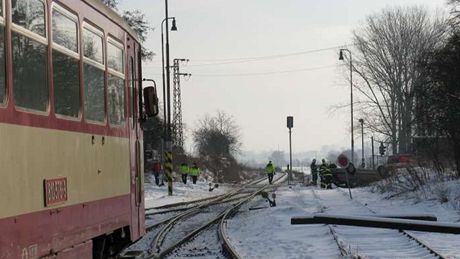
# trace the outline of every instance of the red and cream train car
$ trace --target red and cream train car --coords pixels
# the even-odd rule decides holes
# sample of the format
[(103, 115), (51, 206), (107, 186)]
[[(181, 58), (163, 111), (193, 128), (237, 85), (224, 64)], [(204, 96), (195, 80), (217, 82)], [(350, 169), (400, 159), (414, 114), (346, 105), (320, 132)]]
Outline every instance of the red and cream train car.
[(116, 246), (138, 238), (144, 234), (144, 226), (142, 133), (139, 122), (142, 115), (141, 76), (141, 47), (135, 33), (119, 15), (96, 0), (0, 0), (0, 224), (0, 258), (92, 258), (104, 257)]

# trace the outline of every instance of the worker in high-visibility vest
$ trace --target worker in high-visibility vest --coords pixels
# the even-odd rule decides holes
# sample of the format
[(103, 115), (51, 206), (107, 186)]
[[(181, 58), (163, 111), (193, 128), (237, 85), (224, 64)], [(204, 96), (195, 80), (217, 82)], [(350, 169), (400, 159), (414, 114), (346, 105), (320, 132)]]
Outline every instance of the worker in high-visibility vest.
[(272, 161), (269, 161), (269, 162), (266, 166), (265, 170), (267, 174), (269, 182), (269, 184), (272, 184), (273, 176), (274, 176), (275, 168), (273, 164), (272, 165)]
[(325, 159), (322, 159), (322, 163), (319, 170), (321, 181), (321, 188), (332, 189), (332, 172), (328, 165), (326, 163)]
[(201, 173), (199, 168), (196, 163), (193, 163), (193, 166), (190, 168), (189, 173), (190, 174), (192, 178), (193, 184), (196, 184), (197, 179), (200, 174)]
[(185, 162), (181, 164), (179, 169), (181, 174), (183, 183), (186, 184), (187, 182), (187, 177), (189, 173), (190, 169), (187, 163), (186, 164)]

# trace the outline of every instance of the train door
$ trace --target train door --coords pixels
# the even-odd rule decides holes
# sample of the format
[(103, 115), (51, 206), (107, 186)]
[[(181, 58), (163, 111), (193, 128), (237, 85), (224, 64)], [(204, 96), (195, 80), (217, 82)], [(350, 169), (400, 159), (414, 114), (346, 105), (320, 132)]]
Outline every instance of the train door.
[(142, 137), (139, 122), (139, 99), (140, 75), (140, 61), (137, 56), (138, 46), (134, 40), (128, 38), (127, 51), (127, 56), (129, 83), (128, 89), (129, 107), (129, 116), (130, 148), (131, 152), (130, 163), (131, 193), (131, 236), (133, 240), (137, 239), (144, 234), (144, 217), (143, 184), (143, 158)]

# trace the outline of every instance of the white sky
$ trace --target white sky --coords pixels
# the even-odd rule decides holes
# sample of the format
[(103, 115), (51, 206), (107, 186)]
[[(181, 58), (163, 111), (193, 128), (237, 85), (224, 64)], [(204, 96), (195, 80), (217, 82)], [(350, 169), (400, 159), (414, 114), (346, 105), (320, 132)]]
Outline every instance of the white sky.
[[(317, 150), (324, 145), (336, 145), (348, 148), (350, 116), (348, 108), (332, 113), (332, 106), (349, 104), (349, 85), (345, 78), (347, 74), (338, 58), (338, 47), (351, 43), (351, 32), (369, 15), (386, 7), (420, 5), (433, 11), (446, 9), (444, 0), (225, 0), (169, 0), (169, 17), (176, 17), (178, 30), (170, 33), (171, 58), (188, 58), (192, 62), (182, 66), (181, 72), (193, 73), (189, 81), (181, 80), (183, 118), (187, 128), (188, 144), (191, 139), (191, 132), (197, 125), (196, 121), (206, 114), (214, 114), (218, 109), (234, 116), (242, 132), (243, 149), (256, 151), (280, 149), (288, 152), (288, 131), (286, 127), (286, 116), (294, 115), (293, 142), (293, 151)], [(141, 9), (155, 30), (149, 34), (145, 47), (154, 51), (157, 55), (152, 62), (143, 64), (144, 77), (156, 79), (161, 95), (161, 22), (164, 18), (164, 0), (121, 0), (120, 10)], [(335, 47), (336, 49), (261, 61), (218, 65), (199, 65), (219, 62), (223, 59), (247, 58), (307, 51)], [(298, 69), (310, 70), (290, 73), (267, 74), (254, 76), (228, 76), (229, 74), (258, 73), (293, 70)], [(355, 133), (356, 146), (360, 137)]]

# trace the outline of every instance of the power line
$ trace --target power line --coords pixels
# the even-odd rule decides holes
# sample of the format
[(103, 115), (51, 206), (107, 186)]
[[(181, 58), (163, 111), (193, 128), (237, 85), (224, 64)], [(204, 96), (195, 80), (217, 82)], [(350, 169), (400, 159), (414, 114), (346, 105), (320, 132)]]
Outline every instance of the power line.
[[(349, 45), (337, 45), (339, 46), (328, 47), (326, 48), (314, 49), (303, 51), (288, 53), (272, 55), (263, 56), (249, 57), (229, 58), (223, 59), (191, 59), (191, 64), (187, 66), (208, 66), (219, 65), (234, 64), (241, 63), (254, 62), (272, 59), (284, 58), (287, 57), (304, 55), (331, 50), (335, 50)], [(206, 62), (204, 63), (193, 64), (193, 62)]]
[[(204, 59), (200, 60), (201, 59), (193, 59), (193, 61), (204, 62), (222, 62), (223, 65), (224, 64), (228, 62), (244, 62), (260, 60), (271, 59), (281, 58), (285, 57), (302, 55), (331, 50), (335, 50), (335, 49), (343, 47), (343, 45), (339, 45), (341, 46), (335, 46), (326, 48), (314, 49), (303, 51), (288, 53), (272, 55), (263, 56), (249, 57), (231, 58), (225, 59), (207, 59), (209, 60)], [(210, 65), (221, 64), (221, 63), (211, 63), (207, 64), (198, 64), (194, 66), (203, 65)]]
[(299, 72), (303, 72), (319, 70), (335, 67), (337, 67), (337, 64), (333, 65), (332, 65), (317, 67), (308, 68), (300, 69), (287, 70), (277, 71), (266, 72), (246, 73), (238, 73), (218, 74), (198, 74), (194, 73), (193, 76), (196, 77), (228, 77), (249, 76), (270, 75), (281, 74), (294, 73)]

